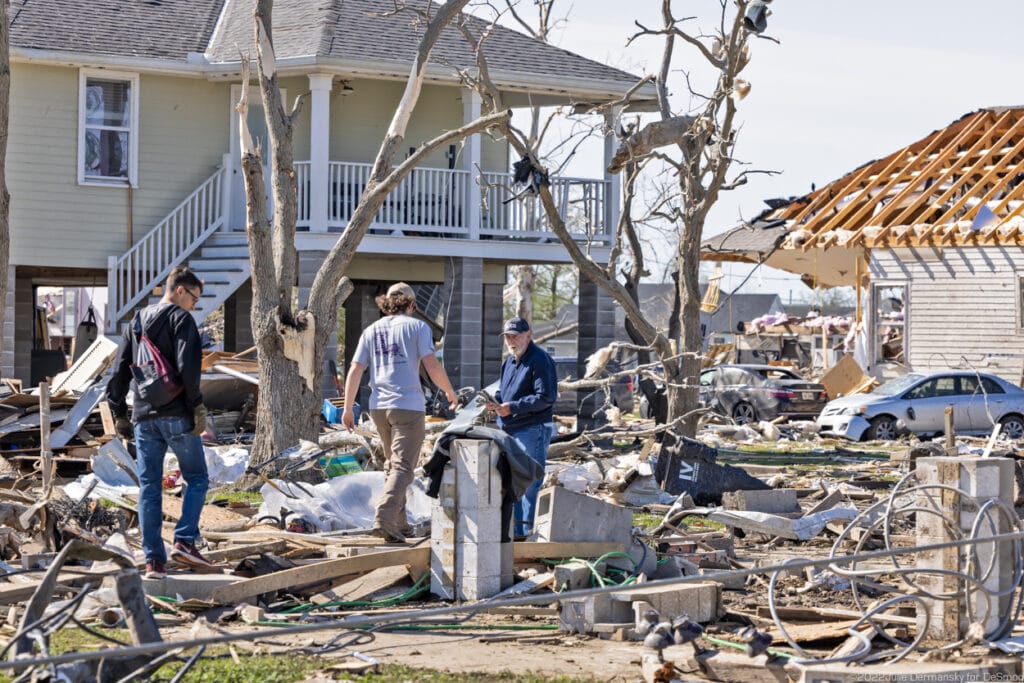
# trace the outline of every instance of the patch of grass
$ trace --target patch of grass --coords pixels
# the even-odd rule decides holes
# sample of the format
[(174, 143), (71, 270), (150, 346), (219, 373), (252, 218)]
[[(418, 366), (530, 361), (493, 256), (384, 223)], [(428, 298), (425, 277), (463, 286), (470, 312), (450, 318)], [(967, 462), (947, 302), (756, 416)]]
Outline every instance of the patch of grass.
[(230, 503), (246, 503), (255, 506), (259, 506), (262, 502), (262, 497), (259, 492), (251, 491), (228, 489), (221, 489), (208, 494), (206, 502), (210, 504), (223, 501)]
[(688, 528), (704, 530), (721, 530), (725, 529), (725, 525), (719, 522), (708, 519), (702, 516), (694, 515), (689, 515), (681, 519), (680, 528)]
[(643, 512), (634, 512), (632, 523), (634, 527), (640, 527), (648, 531), (650, 531), (657, 527), (663, 518), (663, 516), (651, 513)]
[[(308, 678), (310, 674), (330, 666), (325, 660), (310, 656), (296, 655), (251, 655), (239, 652), (239, 663), (235, 663), (226, 647), (208, 648), (201, 659), (186, 673), (182, 680), (187, 683), (290, 683)], [(55, 654), (93, 650), (99, 647), (110, 647), (110, 644), (78, 628), (65, 628), (51, 637), (51, 651)], [(149, 680), (156, 681), (170, 681), (183, 665), (180, 661), (162, 666)], [(103, 634), (125, 642), (131, 642), (127, 629), (102, 629)], [(192, 654), (195, 650), (190, 650), (184, 656)]]

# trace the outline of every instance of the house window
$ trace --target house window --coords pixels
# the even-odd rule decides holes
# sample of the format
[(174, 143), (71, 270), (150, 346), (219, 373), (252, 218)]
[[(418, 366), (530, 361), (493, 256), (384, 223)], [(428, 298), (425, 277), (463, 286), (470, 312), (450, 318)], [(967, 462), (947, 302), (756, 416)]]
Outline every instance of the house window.
[(123, 186), (128, 183), (137, 187), (138, 107), (138, 75), (99, 71), (81, 70), (80, 75), (78, 158), (78, 183), (85, 184)]
[(906, 364), (905, 353), (907, 334), (907, 287), (903, 285), (880, 285), (873, 286), (873, 306), (875, 318), (874, 356), (877, 362), (895, 362)]

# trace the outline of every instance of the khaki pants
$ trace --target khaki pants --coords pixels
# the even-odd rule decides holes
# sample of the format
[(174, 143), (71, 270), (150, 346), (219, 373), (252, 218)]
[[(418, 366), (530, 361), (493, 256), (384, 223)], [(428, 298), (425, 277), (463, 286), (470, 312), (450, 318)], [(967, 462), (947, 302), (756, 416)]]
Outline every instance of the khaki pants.
[(369, 412), (383, 443), (386, 466), (386, 478), (382, 495), (375, 512), (375, 525), (401, 531), (408, 527), (406, 512), (406, 489), (413, 482), (415, 468), (419, 458), (425, 434), (425, 412), (403, 409), (376, 409)]

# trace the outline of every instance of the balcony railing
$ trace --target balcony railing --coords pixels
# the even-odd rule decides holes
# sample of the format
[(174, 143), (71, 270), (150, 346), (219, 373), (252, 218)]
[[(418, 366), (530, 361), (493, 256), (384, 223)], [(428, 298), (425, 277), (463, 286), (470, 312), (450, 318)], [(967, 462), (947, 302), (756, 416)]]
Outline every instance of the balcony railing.
[[(524, 239), (541, 242), (557, 240), (538, 198), (522, 193), (512, 186), (512, 176), (508, 173), (484, 173), (481, 177), (468, 171), (420, 167), (414, 170), (388, 195), (371, 225), (371, 232), (378, 234), (436, 236), (447, 238)], [(605, 180), (559, 177), (552, 180), (551, 189), (556, 204), (571, 233), (578, 238), (606, 242), (610, 241), (608, 195), (609, 182)], [(350, 218), (368, 181), (373, 164), (354, 162), (330, 162), (328, 170), (328, 194), (327, 229), (342, 230)], [(298, 228), (311, 230), (310, 189), (310, 162), (303, 161), (295, 163), (298, 186)], [(474, 201), (478, 201), (481, 207), (479, 220), (475, 218)]]

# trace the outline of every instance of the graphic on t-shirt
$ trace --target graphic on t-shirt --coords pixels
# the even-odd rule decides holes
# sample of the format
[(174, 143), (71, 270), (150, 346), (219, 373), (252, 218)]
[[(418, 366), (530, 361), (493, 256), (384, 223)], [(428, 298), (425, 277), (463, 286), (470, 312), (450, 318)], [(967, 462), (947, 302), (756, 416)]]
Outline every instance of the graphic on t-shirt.
[(374, 348), (376, 353), (380, 359), (385, 359), (390, 358), (392, 363), (400, 363), (405, 362), (405, 357), (400, 346), (391, 340), (390, 330), (386, 329), (376, 329), (373, 334), (374, 340)]

